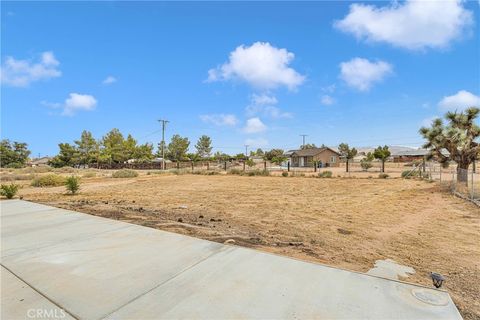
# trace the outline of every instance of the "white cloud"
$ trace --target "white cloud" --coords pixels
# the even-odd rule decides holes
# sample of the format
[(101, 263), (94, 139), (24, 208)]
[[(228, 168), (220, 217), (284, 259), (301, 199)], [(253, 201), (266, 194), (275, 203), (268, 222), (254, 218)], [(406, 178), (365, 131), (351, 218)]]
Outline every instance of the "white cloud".
[(0, 77), (2, 83), (8, 85), (16, 87), (27, 87), (30, 83), (41, 80), (45, 80), (61, 76), (61, 72), (58, 68), (59, 62), (55, 57), (53, 52), (43, 52), (39, 62), (35, 63), (28, 60), (18, 60), (12, 57), (7, 57), (1, 67)]
[(335, 103), (335, 99), (329, 95), (323, 95), (321, 98), (321, 103), (324, 105), (333, 105)]
[(254, 138), (252, 139), (246, 139), (244, 144), (247, 145), (252, 148), (255, 148), (268, 146), (268, 140), (264, 138)]
[(94, 110), (97, 104), (97, 100), (91, 95), (86, 94), (70, 93), (69, 98), (65, 99), (64, 109), (62, 115), (70, 116), (74, 115), (78, 111), (89, 111)]
[(358, 39), (364, 39), (370, 42), (385, 42), (395, 46), (415, 50), (427, 48), (440, 48), (448, 46), (452, 41), (462, 36), (473, 23), (473, 13), (463, 7), (464, 0), (424, 1), (408, 0), (400, 5), (396, 0), (392, 2), (389, 6), (377, 7), (373, 5), (357, 4), (351, 4), (349, 13), (344, 19), (335, 22), (335, 27), (344, 32), (353, 34)]
[(264, 93), (264, 94), (259, 95), (255, 94), (253, 94), (251, 99), (254, 105), (274, 105), (278, 103), (278, 101), (275, 96), (272, 96)]
[(340, 78), (344, 80), (348, 85), (361, 91), (368, 91), (374, 83), (381, 82), (385, 77), (393, 72), (393, 67), (388, 63), (383, 61), (371, 62), (369, 60), (357, 57), (347, 62), (341, 62), (340, 67), (341, 71)]
[(102, 81), (102, 84), (107, 85), (112, 84), (118, 81), (117, 80), (114, 76), (109, 75), (111, 76), (109, 76)]
[(244, 132), (247, 133), (257, 133), (265, 131), (267, 128), (267, 127), (258, 117), (254, 117), (247, 120), (246, 126), (244, 128)]
[(204, 122), (209, 123), (220, 126), (235, 126), (238, 122), (238, 121), (235, 115), (231, 114), (211, 114), (209, 115), (200, 115), (200, 119)]
[(455, 94), (450, 96), (446, 96), (440, 101), (439, 101), (438, 105), (442, 111), (462, 111), (468, 108), (473, 106), (480, 107), (480, 96), (477, 96), (469, 92), (464, 90), (460, 90)]
[(239, 46), (229, 54), (229, 61), (218, 67), (208, 71), (208, 77), (207, 81), (212, 82), (212, 81), (229, 80), (237, 79), (245, 82), (256, 88), (263, 89), (272, 89), (281, 86), (285, 86), (292, 91), (304, 82), (305, 77), (289, 66), (294, 58), (294, 54), (283, 48), (281, 49), (275, 47), (266, 42), (256, 42), (249, 47), (243, 45)]
[(251, 102), (246, 108), (246, 112), (247, 116), (253, 116), (260, 113), (264, 114), (266, 116), (274, 118), (290, 118), (294, 115), (288, 112), (283, 112), (282, 110), (275, 106), (278, 102), (275, 96), (269, 95), (264, 93), (260, 95), (254, 94), (251, 97)]
[(332, 84), (321, 88), (322, 91), (326, 93), (333, 93), (336, 89), (336, 85), (334, 84)]

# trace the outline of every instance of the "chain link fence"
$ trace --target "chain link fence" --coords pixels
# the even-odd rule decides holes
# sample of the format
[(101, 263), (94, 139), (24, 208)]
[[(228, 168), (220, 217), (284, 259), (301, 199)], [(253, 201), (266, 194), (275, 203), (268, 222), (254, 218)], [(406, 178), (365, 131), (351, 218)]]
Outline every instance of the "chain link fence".
[(477, 166), (471, 165), (469, 169), (462, 169), (452, 166), (448, 168), (443, 168), (439, 163), (428, 163), (424, 172), (424, 176), (434, 181), (438, 181), (440, 185), (446, 188), (453, 193), (463, 198), (468, 199), (480, 205), (480, 174), (473, 169)]

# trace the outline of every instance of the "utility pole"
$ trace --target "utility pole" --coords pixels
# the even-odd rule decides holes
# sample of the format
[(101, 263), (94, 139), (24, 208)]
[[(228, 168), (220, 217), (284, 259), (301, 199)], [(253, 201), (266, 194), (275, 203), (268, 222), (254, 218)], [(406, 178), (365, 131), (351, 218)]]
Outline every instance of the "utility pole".
[(301, 137), (302, 135), (303, 140), (302, 145), (302, 149), (304, 149), (305, 145), (305, 137), (309, 135), (304, 134), (300, 134)]
[(249, 145), (245, 145), (245, 157), (248, 158), (248, 149)]
[(157, 120), (162, 123), (162, 140), (161, 144), (162, 160), (162, 169), (165, 170), (165, 154), (164, 150), (165, 144), (165, 131), (166, 125), (169, 121), (168, 120), (160, 119), (161, 120)]

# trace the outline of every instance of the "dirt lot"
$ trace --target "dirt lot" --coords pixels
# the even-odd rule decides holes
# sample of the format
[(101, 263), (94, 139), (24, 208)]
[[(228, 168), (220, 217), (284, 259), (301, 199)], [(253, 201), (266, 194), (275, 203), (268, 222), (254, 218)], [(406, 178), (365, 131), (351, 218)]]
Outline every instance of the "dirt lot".
[(369, 270), (377, 259), (389, 258), (415, 269), (417, 273), (406, 280), (431, 286), (429, 271), (441, 272), (447, 278), (445, 289), (449, 291), (465, 319), (480, 319), (480, 208), (440, 190), (437, 184), (420, 181), (396, 179), (353, 179), (343, 178), (325, 179), (302, 177), (248, 177), (224, 175), (208, 176), (187, 174), (183, 175), (144, 175), (129, 179), (115, 179), (106, 177), (83, 179), (81, 194), (72, 196), (66, 195), (63, 187), (45, 188), (24, 187), (19, 194), (25, 199), (117, 219), (221, 242), (231, 239), (238, 245), (254, 247), (259, 249), (363, 272)]

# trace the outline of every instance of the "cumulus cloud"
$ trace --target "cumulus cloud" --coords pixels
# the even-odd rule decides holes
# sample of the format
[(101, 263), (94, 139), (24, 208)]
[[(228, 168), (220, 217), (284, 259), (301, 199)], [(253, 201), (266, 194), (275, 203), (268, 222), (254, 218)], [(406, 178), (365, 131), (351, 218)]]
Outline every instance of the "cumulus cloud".
[(74, 115), (78, 111), (89, 111), (94, 110), (97, 104), (97, 100), (91, 95), (86, 94), (70, 93), (69, 97), (65, 101), (64, 107), (62, 115), (70, 116)]
[(265, 131), (267, 128), (267, 127), (258, 117), (254, 117), (247, 120), (246, 125), (244, 128), (244, 132), (247, 133), (257, 133)]
[(439, 101), (438, 105), (442, 111), (462, 111), (468, 108), (473, 106), (480, 107), (480, 96), (475, 95), (465, 90), (459, 90), (456, 94), (449, 96), (445, 96)]
[(321, 98), (321, 103), (324, 105), (333, 105), (335, 103), (335, 99), (329, 95), (323, 95)]
[(207, 115), (201, 115), (200, 118), (203, 122), (208, 123), (209, 123), (220, 126), (235, 126), (238, 122), (238, 121), (235, 115), (231, 114), (211, 114)]
[(61, 71), (58, 70), (59, 62), (51, 51), (43, 52), (38, 62), (33, 62), (29, 60), (18, 60), (10, 56), (6, 58), (1, 67), (0, 75), (1, 83), (4, 84), (16, 87), (26, 87), (31, 83), (36, 81), (45, 80), (61, 76)]
[(266, 116), (274, 118), (290, 118), (294, 115), (288, 112), (284, 112), (279, 108), (275, 106), (278, 102), (275, 96), (269, 95), (264, 93), (260, 95), (254, 94), (251, 97), (251, 102), (246, 108), (246, 112), (247, 116), (253, 116), (260, 113)]
[(370, 42), (385, 42), (394, 46), (414, 50), (429, 48), (440, 48), (448, 46), (452, 41), (462, 36), (473, 23), (473, 13), (463, 7), (464, 0), (424, 1), (408, 0), (400, 5), (396, 0), (392, 2), (389, 6), (377, 7), (373, 5), (357, 4), (351, 4), (348, 15), (343, 19), (335, 22), (334, 26), (344, 32), (353, 34), (358, 39), (364, 39)]
[(393, 67), (389, 63), (382, 61), (370, 62), (369, 60), (357, 57), (349, 61), (340, 63), (340, 67), (341, 71), (340, 78), (345, 81), (348, 85), (361, 91), (368, 91), (372, 86), (375, 83), (381, 82), (385, 77), (393, 72)]
[(252, 148), (256, 148), (268, 146), (268, 140), (264, 138), (249, 138), (251, 139), (246, 139), (244, 144), (247, 145)]
[(238, 80), (243, 81), (256, 88), (263, 89), (271, 89), (284, 86), (291, 90), (295, 89), (304, 82), (305, 77), (289, 66), (294, 58), (294, 54), (283, 48), (279, 49), (266, 42), (256, 42), (250, 46), (241, 45), (231, 52), (227, 62), (216, 68), (208, 70), (208, 82), (227, 80)]
[(111, 76), (109, 76), (102, 81), (102, 84), (107, 85), (112, 84), (118, 81), (117, 80), (114, 76), (109, 75)]

